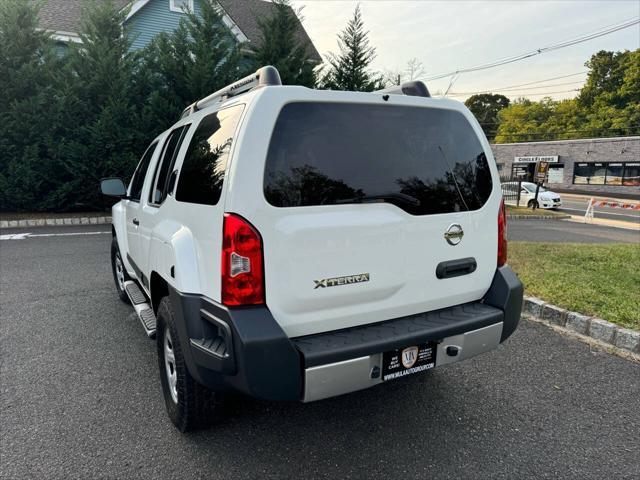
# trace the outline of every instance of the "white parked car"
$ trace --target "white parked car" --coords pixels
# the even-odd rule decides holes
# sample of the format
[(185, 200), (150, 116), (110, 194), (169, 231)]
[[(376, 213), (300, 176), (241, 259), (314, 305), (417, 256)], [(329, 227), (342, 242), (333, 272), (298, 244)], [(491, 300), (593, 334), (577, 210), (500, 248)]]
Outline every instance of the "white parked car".
[[(558, 208), (562, 206), (562, 201), (560, 195), (541, 186), (538, 193), (538, 203), (537, 208), (550, 209)], [(535, 202), (536, 184), (529, 182), (522, 182), (520, 194), (520, 206), (525, 206), (529, 208), (533, 207)], [(505, 203), (515, 206), (517, 202), (516, 198), (518, 187), (518, 182), (507, 182), (502, 184), (502, 191), (505, 198)]]
[(268, 400), (313, 401), (371, 387), (488, 352), (512, 335), (519, 321), (524, 287), (506, 263), (506, 218), (497, 169), (489, 145), (477, 121), (463, 104), (449, 99), (433, 99), (420, 81), (374, 93), (326, 91), (282, 85), (274, 67), (266, 67), (188, 107), (178, 122), (155, 139), (144, 154), (127, 189), (121, 179), (104, 179), (102, 192), (121, 199), (113, 208), (112, 268), (119, 298), (132, 304), (148, 336), (156, 338), (161, 384), (169, 417), (180, 430), (196, 429), (218, 413), (221, 396), (229, 390)]

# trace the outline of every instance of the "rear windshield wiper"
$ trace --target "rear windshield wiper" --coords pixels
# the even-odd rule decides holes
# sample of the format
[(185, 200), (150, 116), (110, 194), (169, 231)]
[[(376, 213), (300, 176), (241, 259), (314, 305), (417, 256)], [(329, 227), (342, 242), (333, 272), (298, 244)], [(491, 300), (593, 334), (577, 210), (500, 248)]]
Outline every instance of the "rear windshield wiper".
[(397, 192), (391, 192), (375, 195), (365, 195), (357, 197), (341, 199), (335, 201), (336, 204), (359, 203), (364, 203), (387, 202), (392, 203), (396, 201), (400, 203), (408, 204), (414, 206), (420, 206), (421, 204), (420, 200), (410, 195)]

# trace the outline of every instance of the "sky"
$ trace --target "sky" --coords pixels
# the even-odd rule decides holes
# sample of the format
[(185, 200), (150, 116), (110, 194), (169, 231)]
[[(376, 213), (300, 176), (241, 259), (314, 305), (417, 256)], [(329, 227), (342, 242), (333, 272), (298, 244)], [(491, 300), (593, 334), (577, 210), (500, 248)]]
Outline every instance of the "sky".
[[(373, 70), (402, 72), (410, 59), (416, 58), (423, 64), (426, 76), (450, 72), (531, 51), (590, 33), (640, 16), (640, 0), (581, 1), (577, 0), (500, 1), (364, 0), (295, 0), (291, 3), (297, 8), (302, 7), (303, 24), (321, 55), (338, 51), (337, 34), (344, 29), (356, 6), (360, 2), (366, 29), (370, 32), (370, 42), (376, 49), (377, 56), (372, 65)], [(640, 49), (640, 24), (623, 30), (579, 44), (492, 69), (460, 75), (449, 89), (449, 96), (463, 101), (472, 93), (488, 90), (513, 98), (526, 97), (536, 101), (547, 95), (555, 99), (573, 98), (586, 78), (584, 63), (598, 50)], [(446, 92), (452, 79), (446, 78), (425, 83), (433, 94)], [(518, 87), (522, 84), (578, 73), (569, 77)], [(517, 87), (500, 92), (504, 87)]]

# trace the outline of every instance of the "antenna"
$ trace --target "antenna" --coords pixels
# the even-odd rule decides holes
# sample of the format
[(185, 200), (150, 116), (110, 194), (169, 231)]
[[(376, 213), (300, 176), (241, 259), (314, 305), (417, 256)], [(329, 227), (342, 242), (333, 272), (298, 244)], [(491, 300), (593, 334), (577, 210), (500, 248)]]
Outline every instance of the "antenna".
[(227, 86), (188, 106), (182, 113), (180, 118), (184, 118), (216, 101), (220, 101), (249, 91), (255, 88), (259, 88), (267, 86), (281, 86), (282, 84), (278, 70), (272, 66), (266, 66), (259, 69), (255, 72)]
[(410, 96), (430, 97), (430, 94), (425, 84), (421, 81), (408, 81), (410, 82), (405, 82), (400, 85), (394, 86), (374, 92), (374, 93), (393, 94), (398, 94)]

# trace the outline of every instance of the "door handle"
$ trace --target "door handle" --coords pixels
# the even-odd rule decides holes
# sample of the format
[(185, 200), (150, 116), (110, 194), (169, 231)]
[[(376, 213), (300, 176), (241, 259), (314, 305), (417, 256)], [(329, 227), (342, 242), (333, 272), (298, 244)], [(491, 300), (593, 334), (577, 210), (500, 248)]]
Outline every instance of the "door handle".
[(441, 262), (436, 269), (436, 275), (438, 279), (450, 278), (473, 273), (477, 267), (477, 263), (475, 259), (471, 257), (443, 262)]
[(139, 225), (139, 220), (137, 218), (133, 218), (132, 223), (137, 226)]

